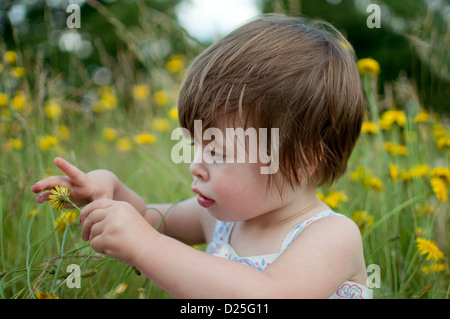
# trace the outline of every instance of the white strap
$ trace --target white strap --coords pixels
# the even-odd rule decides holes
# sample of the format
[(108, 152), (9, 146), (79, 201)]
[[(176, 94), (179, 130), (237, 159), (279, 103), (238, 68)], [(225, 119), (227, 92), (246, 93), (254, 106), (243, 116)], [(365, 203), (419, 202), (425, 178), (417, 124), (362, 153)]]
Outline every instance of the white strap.
[(284, 239), (281, 246), (280, 253), (285, 250), (302, 231), (308, 226), (315, 221), (319, 220), (319, 219), (333, 215), (339, 215), (343, 216), (343, 215), (336, 213), (330, 210), (325, 210), (327, 211), (322, 211), (307, 219), (295, 227), (290, 231), (289, 232)]

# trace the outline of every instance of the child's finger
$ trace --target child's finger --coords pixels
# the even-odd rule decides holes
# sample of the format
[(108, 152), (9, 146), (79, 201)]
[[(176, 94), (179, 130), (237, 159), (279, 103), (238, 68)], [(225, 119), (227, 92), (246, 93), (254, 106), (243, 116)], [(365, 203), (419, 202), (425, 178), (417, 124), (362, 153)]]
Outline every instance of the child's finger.
[(71, 184), (69, 179), (65, 176), (52, 176), (45, 178), (35, 183), (31, 188), (32, 192), (37, 193), (38, 193), (45, 190), (50, 190), (54, 188), (56, 186), (62, 186), (70, 188)]
[(103, 247), (104, 247), (104, 242), (101, 238), (101, 236), (97, 236), (90, 241), (90, 246), (91, 244), (92, 249), (98, 253), (102, 254), (106, 254), (106, 253)]
[(41, 193), (37, 198), (36, 196), (36, 202), (41, 203), (42, 203), (48, 200), (49, 196), (52, 193), (50, 192), (45, 192)]
[(93, 231), (96, 225), (101, 222), (104, 218), (106, 213), (105, 209), (97, 209), (99, 210), (92, 211), (87, 218), (85, 218), (82, 224), (82, 239), (86, 241), (89, 240), (99, 234), (98, 227), (97, 228), (97, 232)]
[(82, 209), (80, 213), (80, 223), (83, 224), (90, 214), (94, 211), (100, 209), (106, 209), (110, 207), (113, 203), (115, 201), (108, 199), (100, 199), (91, 202)]
[(65, 160), (59, 157), (55, 157), (54, 164), (70, 178), (74, 184), (78, 185), (82, 185), (88, 183), (88, 179), (87, 175), (76, 167)]

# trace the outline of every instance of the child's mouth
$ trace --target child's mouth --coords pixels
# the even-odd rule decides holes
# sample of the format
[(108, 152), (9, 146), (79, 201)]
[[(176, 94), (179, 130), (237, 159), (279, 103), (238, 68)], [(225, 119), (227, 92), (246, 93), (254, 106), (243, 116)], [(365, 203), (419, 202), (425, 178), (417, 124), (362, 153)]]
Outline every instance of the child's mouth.
[(194, 188), (192, 190), (196, 193), (198, 194), (197, 198), (198, 204), (205, 208), (211, 207), (215, 202), (214, 200), (206, 197), (200, 193), (201, 192)]
[(205, 208), (207, 208), (213, 205), (215, 202), (214, 200), (207, 198), (201, 195), (198, 195), (197, 200), (200, 205)]

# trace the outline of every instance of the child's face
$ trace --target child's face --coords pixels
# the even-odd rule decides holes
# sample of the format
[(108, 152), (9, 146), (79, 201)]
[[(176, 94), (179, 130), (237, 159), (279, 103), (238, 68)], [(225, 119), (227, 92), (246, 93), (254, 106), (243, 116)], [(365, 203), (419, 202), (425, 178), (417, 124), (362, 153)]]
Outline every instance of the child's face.
[[(214, 143), (207, 141), (195, 141), (197, 146), (195, 158), (190, 167), (190, 171), (193, 176), (192, 190), (199, 195), (197, 199), (199, 204), (207, 209), (215, 218), (225, 221), (239, 221), (251, 219), (280, 208), (287, 203), (282, 202), (277, 188), (274, 183), (268, 189), (269, 175), (261, 173), (261, 167), (265, 165), (258, 158), (256, 162), (249, 160), (249, 154), (245, 155), (245, 163), (237, 161), (235, 152), (234, 159), (230, 157), (230, 147), (237, 147), (236, 142)], [(287, 192), (283, 192), (283, 200), (289, 200), (289, 192), (293, 190), (289, 186), (284, 188)], [(281, 173), (277, 172), (270, 177), (281, 179)], [(227, 139), (224, 128), (219, 128), (224, 132), (223, 136)]]

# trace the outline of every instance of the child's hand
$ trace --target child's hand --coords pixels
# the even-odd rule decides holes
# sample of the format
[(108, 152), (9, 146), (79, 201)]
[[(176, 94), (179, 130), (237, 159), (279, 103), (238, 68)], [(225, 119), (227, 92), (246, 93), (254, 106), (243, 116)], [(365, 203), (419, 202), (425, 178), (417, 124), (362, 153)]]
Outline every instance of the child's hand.
[[(45, 178), (39, 181), (32, 186), (31, 190), (36, 193), (46, 190), (36, 198), (37, 203), (42, 203), (48, 199), (51, 193), (49, 190), (53, 189), (56, 186), (64, 186), (69, 188), (71, 196), (70, 197), (73, 203), (79, 206), (83, 206), (99, 198), (112, 198), (114, 193), (114, 181), (115, 175), (109, 171), (103, 170), (96, 170), (86, 174), (68, 162), (61, 158), (57, 157), (54, 162), (57, 167), (67, 175), (65, 176), (53, 176)], [(70, 205), (66, 204), (68, 209)]]
[(132, 205), (126, 202), (110, 200), (111, 199), (101, 199), (93, 202), (83, 208), (80, 214), (80, 221), (82, 225), (82, 237), (85, 241), (90, 240), (91, 247), (98, 253), (106, 254), (119, 261), (132, 265), (137, 256), (145, 250), (145, 246), (148, 241), (144, 240), (157, 233), (136, 210)]

